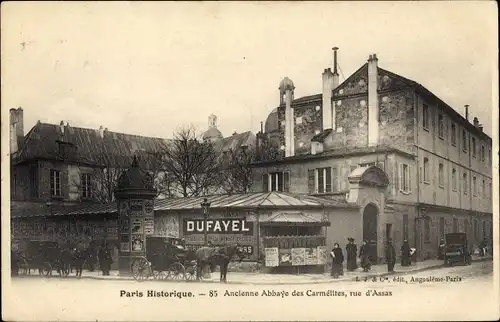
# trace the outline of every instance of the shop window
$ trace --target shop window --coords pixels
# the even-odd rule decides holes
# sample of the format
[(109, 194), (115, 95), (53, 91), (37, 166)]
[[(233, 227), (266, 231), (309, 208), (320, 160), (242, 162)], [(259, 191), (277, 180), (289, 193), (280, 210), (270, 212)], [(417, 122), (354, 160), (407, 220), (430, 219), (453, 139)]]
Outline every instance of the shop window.
[(456, 127), (455, 123), (451, 123), (451, 144), (454, 146), (456, 146)]
[(423, 105), (422, 114), (423, 112), (422, 119), (422, 125), (424, 129), (429, 130), (429, 110), (428, 105), (424, 104)]
[(423, 179), (424, 183), (429, 183), (430, 165), (429, 160), (426, 156), (424, 159), (423, 172)]
[(61, 190), (61, 172), (56, 170), (50, 170), (50, 187), (51, 195), (54, 196), (60, 196), (62, 195)]
[(410, 193), (411, 191), (410, 176), (410, 167), (408, 164), (400, 163), (399, 166), (399, 190), (404, 193)]
[(290, 183), (290, 179), (289, 172), (274, 172), (270, 173), (263, 174), (263, 191), (266, 192), (274, 191), (285, 192), (289, 192)]

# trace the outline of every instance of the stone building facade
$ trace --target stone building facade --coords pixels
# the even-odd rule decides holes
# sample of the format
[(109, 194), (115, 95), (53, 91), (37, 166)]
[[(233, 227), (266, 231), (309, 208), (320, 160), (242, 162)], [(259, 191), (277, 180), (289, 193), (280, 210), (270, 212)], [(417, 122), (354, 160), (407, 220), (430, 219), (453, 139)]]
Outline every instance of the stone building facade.
[[(482, 129), (477, 118), (470, 122), (467, 108), (464, 117), (420, 84), (379, 67), (377, 55), (370, 55), (366, 63), (339, 85), (336, 78), (337, 48), (334, 48), (334, 73), (330, 68), (323, 71), (323, 93), (294, 99), (294, 83), (288, 78), (280, 86), (280, 105), (271, 112), (266, 121), (265, 130), (257, 134), (257, 146), (272, 145), (281, 152), (276, 158), (263, 158), (254, 165), (253, 191), (285, 191), (327, 196), (343, 196), (348, 200), (352, 184), (348, 178), (359, 168), (378, 167), (385, 172), (390, 182), (384, 190), (384, 206), (376, 209), (377, 215), (362, 221), (365, 239), (374, 234), (368, 231), (371, 226), (378, 236), (385, 236), (377, 245), (379, 255), (387, 238), (392, 238), (397, 250), (405, 238), (416, 248), (421, 259), (435, 257), (440, 238), (450, 232), (467, 232), (472, 246), (484, 239), (492, 242), (492, 140)], [(358, 215), (364, 219), (363, 209)], [(377, 225), (370, 224), (373, 219)]]

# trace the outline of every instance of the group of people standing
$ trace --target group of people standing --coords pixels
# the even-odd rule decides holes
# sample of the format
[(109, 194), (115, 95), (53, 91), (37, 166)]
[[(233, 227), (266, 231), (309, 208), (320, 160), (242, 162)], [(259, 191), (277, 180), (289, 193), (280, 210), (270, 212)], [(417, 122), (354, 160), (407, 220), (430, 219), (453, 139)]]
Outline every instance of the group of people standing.
[[(331, 277), (336, 278), (343, 275), (343, 269), (344, 257), (343, 252), (338, 243), (335, 243), (333, 248), (330, 254), (332, 260)], [(348, 238), (348, 242), (346, 246), (347, 264), (346, 266), (348, 271), (355, 271), (358, 267), (357, 259), (358, 257), (358, 250), (357, 246), (354, 242), (354, 238)], [(364, 272), (368, 272), (371, 268), (370, 247), (365, 240), (359, 251), (360, 264)]]
[[(348, 271), (355, 271), (358, 267), (357, 260), (359, 256), (361, 266), (364, 272), (370, 271), (372, 262), (370, 244), (365, 240), (359, 250), (359, 255), (357, 246), (354, 242), (354, 238), (348, 238), (348, 242), (345, 248), (346, 250), (347, 260), (346, 267)], [(343, 275), (343, 269), (344, 257), (343, 252), (338, 243), (335, 243), (330, 255), (332, 260), (331, 277), (336, 278)], [(385, 249), (385, 256), (388, 272), (393, 272), (397, 257), (391, 238), (389, 239)], [(401, 249), (401, 266), (411, 266), (411, 258), (414, 251), (410, 246), (407, 240), (404, 240)]]

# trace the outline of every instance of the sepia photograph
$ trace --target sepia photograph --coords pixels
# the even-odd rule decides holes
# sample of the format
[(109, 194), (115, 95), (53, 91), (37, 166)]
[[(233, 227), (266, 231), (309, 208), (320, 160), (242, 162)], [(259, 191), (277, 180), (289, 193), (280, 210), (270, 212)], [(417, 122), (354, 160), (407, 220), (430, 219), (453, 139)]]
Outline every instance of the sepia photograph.
[(384, 1), (281, 2), (265, 1), (205, 2), (131, 1), (31, 2), (2, 2), (1, 11), (2, 320), (10, 321), (483, 321), (500, 319), (498, 183), (498, 7), (494, 1)]

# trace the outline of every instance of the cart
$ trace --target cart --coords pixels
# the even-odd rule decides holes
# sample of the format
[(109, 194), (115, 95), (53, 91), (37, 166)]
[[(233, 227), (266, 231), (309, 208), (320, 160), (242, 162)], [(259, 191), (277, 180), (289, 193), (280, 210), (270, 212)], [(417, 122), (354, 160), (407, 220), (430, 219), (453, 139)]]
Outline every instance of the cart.
[(452, 266), (457, 263), (464, 265), (471, 265), (471, 255), (468, 246), (467, 233), (450, 233), (445, 235), (445, 251), (444, 262), (445, 266)]
[(70, 271), (62, 268), (61, 265), (61, 260), (62, 254), (57, 242), (51, 241), (28, 241), (26, 249), (18, 255), (18, 275), (31, 275), (31, 270), (38, 270), (39, 274), (43, 276), (51, 276), (54, 269), (58, 270), (60, 275), (66, 275)]
[(192, 259), (188, 258), (189, 251), (184, 248), (181, 244), (180, 239), (169, 237), (154, 237), (148, 236), (146, 239), (146, 256), (137, 257), (132, 263), (131, 267), (132, 275), (136, 280), (141, 281), (151, 278), (158, 280), (192, 280), (196, 279), (196, 261)]

